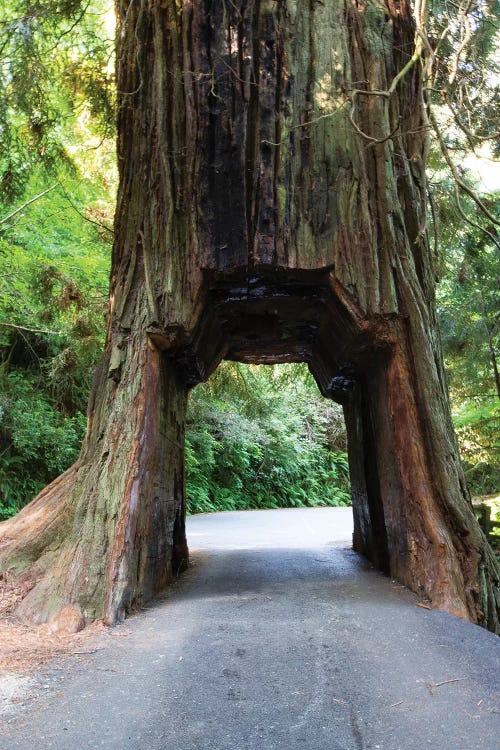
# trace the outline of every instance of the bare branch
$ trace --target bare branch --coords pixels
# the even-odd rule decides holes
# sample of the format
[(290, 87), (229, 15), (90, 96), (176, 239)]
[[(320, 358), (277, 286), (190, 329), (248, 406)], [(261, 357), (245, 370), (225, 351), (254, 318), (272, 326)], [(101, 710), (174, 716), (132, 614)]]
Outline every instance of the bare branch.
[[(438, 123), (430, 104), (428, 106), (428, 116), (439, 143), (443, 156), (452, 174), (457, 186), (473, 200), (485, 216), (495, 225), (500, 226), (500, 221), (495, 218), (474, 190), (467, 185), (462, 179), (455, 164), (452, 159), (447, 146), (444, 140)], [(491, 234), (485, 230), (489, 236), (493, 238)]]
[(0, 321), (0, 326), (5, 327), (11, 328), (16, 330), (42, 334), (56, 335), (58, 336), (65, 335), (65, 331), (56, 331), (43, 329), (39, 329), (22, 326), (16, 324), (5, 322)]
[(467, 137), (470, 148), (474, 151), (475, 147), (474, 140), (480, 141), (497, 140), (500, 136), (500, 130), (490, 135), (477, 134), (472, 132), (460, 119), (458, 113), (449, 99), (447, 92), (443, 92), (446, 103), (450, 110), (457, 125)]
[(461, 20), (461, 24), (463, 24), (465, 31), (455, 55), (452, 64), (452, 68), (448, 80), (450, 87), (455, 82), (458, 72), (460, 57), (470, 41), (472, 35), (468, 13), (472, 4), (472, 0), (468, 4), (465, 10), (460, 12)]
[(10, 214), (0, 220), (0, 225), (7, 223), (9, 221), (31, 204), (43, 197), (61, 184), (57, 182), (49, 188), (43, 191), (24, 203), (15, 210)]

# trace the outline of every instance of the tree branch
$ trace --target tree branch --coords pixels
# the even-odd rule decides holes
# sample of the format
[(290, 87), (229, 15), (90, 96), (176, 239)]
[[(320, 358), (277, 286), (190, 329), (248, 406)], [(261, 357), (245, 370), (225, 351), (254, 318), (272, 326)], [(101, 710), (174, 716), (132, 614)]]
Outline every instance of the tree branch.
[[(471, 198), (486, 217), (495, 225), (500, 226), (500, 221), (496, 219), (476, 193), (463, 181), (450, 155), (448, 148), (445, 143), (438, 123), (430, 104), (429, 102), (427, 108), (429, 120), (437, 137), (444, 158), (452, 174), (457, 186)], [(492, 234), (486, 230), (484, 230), (494, 241), (498, 247), (498, 243), (494, 238)]]
[(464, 211), (460, 202), (460, 198), (458, 190), (458, 185), (455, 183), (454, 191), (457, 207), (461, 216), (466, 223), (482, 232), (487, 235), (490, 239), (497, 247), (500, 251), (500, 243), (492, 233), (487, 229), (469, 219)]
[(86, 214), (79, 210), (72, 200), (67, 191), (62, 183), (59, 183), (63, 193), (66, 199), (71, 207), (81, 218), (90, 223), (103, 229), (108, 232), (114, 237), (114, 231), (110, 228), (104, 224), (95, 220), (89, 218)]
[(16, 330), (43, 334), (56, 335), (58, 336), (65, 335), (66, 331), (56, 331), (43, 329), (39, 329), (22, 326), (16, 324), (5, 322), (0, 321), (0, 326), (11, 328)]
[(28, 206), (41, 198), (53, 190), (61, 184), (57, 182), (49, 188), (43, 191), (26, 202), (19, 207), (10, 214), (0, 220), (0, 225), (6, 223), (14, 217), (21, 212)]

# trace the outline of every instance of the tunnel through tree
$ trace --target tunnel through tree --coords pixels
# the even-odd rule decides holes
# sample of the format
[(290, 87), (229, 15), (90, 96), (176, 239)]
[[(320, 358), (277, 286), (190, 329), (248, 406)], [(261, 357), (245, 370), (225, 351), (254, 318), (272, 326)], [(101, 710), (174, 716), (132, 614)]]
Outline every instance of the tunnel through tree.
[(207, 377), (224, 357), (245, 362), (307, 361), (323, 394), (343, 403), (347, 424), (355, 526), (355, 548), (434, 604), (493, 629), (498, 628), (498, 565), (476, 522), (464, 482), (450, 419), (434, 305), (434, 260), (427, 240), (425, 201), (426, 116), (417, 64), (411, 67), (391, 86), (414, 52), (415, 30), (407, 2), (264, 0), (224, 2), (150, 0), (144, 3), (119, 2), (118, 62), (120, 183), (111, 279), (111, 312), (105, 355), (97, 373), (90, 402), (87, 437), (79, 460), (14, 519), (0, 526), (2, 568), (33, 584), (19, 611), (43, 620), (69, 605), (84, 622), (101, 617), (112, 623), (159, 591), (186, 560), (183, 440), (187, 390)]

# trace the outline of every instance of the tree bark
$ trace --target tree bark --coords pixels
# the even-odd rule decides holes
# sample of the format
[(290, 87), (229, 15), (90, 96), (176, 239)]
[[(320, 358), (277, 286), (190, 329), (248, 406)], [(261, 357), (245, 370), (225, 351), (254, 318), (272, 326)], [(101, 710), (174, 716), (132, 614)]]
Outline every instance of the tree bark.
[(84, 622), (103, 616), (109, 623), (141, 605), (186, 564), (183, 434), (188, 388), (207, 378), (223, 357), (250, 362), (307, 361), (323, 393), (344, 404), (348, 431), (355, 525), (354, 546), (380, 567), (438, 606), (495, 630), (498, 626), (498, 565), (474, 517), (462, 473), (450, 417), (434, 303), (434, 262), (427, 238), (425, 200), (426, 119), (417, 64), (388, 96), (389, 85), (414, 52), (414, 25), (407, 3), (298, 0), (146, 0), (142, 3), (119, 2), (118, 61), (120, 182), (111, 278), (111, 313), (105, 356), (97, 374), (90, 403), (87, 438), (79, 461), (16, 517), (0, 526), (1, 568), (35, 583), (19, 610), (44, 621), (65, 606), (74, 607)]

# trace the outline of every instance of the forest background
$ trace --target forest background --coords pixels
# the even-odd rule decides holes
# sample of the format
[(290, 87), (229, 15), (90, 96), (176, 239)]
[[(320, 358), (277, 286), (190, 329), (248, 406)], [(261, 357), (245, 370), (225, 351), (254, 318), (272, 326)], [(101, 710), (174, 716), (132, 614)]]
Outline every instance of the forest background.
[[(106, 0), (4, 0), (0, 16), (0, 519), (13, 515), (77, 458), (85, 432), (87, 396), (104, 341), (117, 174), (115, 157), (114, 10)], [(495, 110), (499, 97), (497, 3), (451, 3), (437, 0), (429, 17), (416, 19), (433, 55), (432, 84), (426, 91), (430, 127), (428, 231), (436, 254), (437, 302), (454, 422), (471, 494), (495, 496), (500, 488), (500, 383), (498, 360), (500, 345), (500, 264), (498, 220), (500, 168), (494, 158), (500, 154)], [(190, 396), (186, 449), (188, 512), (311, 505), (344, 505), (350, 503), (345, 431), (341, 407), (321, 396), (305, 364), (251, 367), (225, 361), (207, 383), (196, 388)]]

